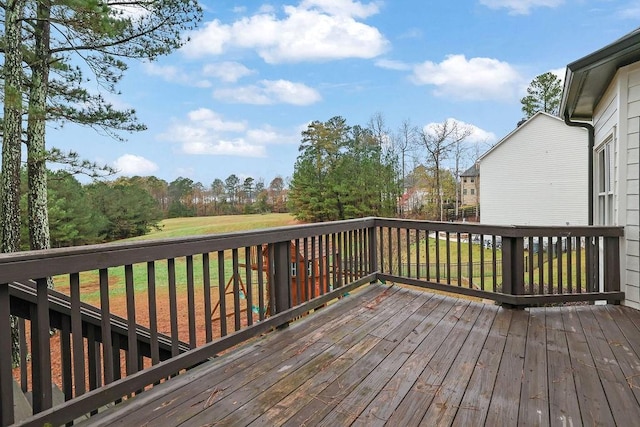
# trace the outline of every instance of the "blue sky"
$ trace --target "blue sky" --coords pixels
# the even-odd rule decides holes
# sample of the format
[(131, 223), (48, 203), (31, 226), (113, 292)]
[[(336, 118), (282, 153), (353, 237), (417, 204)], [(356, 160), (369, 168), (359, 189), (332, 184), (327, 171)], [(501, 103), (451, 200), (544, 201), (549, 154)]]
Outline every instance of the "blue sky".
[(61, 130), (49, 130), (48, 146), (78, 151), (82, 157), (118, 168), (120, 175), (154, 175), (169, 182), (182, 175), (207, 186), (216, 178), (225, 179), (231, 174), (265, 180), (266, 186), (277, 175), (287, 178), (292, 174), (302, 130), (313, 120), (325, 121), (334, 116), (343, 116), (350, 125), (365, 125), (375, 113), (382, 113), (387, 127), (394, 133), (405, 119), (419, 127), (451, 118), (475, 127), (469, 141), (471, 153), (481, 153), (511, 131), (522, 117), (520, 101), (532, 77), (551, 70), (563, 77), (565, 65), (600, 48), (640, 26), (640, 3), (636, 0), (400, 0), (362, 1), (346, 0), (204, 1), (204, 20), (189, 42), (180, 50), (153, 63), (133, 62), (120, 85), (121, 95), (108, 97), (117, 107), (134, 107), (148, 131), (125, 135), (127, 142), (118, 142), (87, 129), (66, 126)]

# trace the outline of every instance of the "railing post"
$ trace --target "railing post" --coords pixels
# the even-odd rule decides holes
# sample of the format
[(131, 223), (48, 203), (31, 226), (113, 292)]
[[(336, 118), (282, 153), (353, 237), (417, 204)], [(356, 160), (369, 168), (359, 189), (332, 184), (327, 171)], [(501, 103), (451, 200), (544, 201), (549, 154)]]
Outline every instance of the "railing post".
[[(524, 295), (524, 243), (522, 237), (502, 237), (502, 293), (510, 295)], [(502, 304), (505, 306), (511, 306), (508, 304)]]
[(291, 307), (290, 282), (291, 284), (290, 265), (290, 241), (280, 242), (274, 244), (273, 251), (274, 256), (273, 258), (272, 265), (274, 269), (273, 280), (274, 278), (274, 290), (275, 304), (274, 315), (288, 309)]
[(368, 229), (369, 236), (368, 243), (369, 270), (367, 273), (378, 272), (378, 266), (377, 249), (378, 245), (377, 240), (377, 230), (375, 225)]
[(620, 291), (620, 252), (619, 237), (604, 237), (604, 290), (610, 292)]
[(36, 279), (37, 295), (37, 299), (36, 306), (32, 313), (31, 334), (33, 344), (32, 349), (32, 360), (33, 410), (34, 414), (52, 407), (52, 380), (51, 363), (50, 340), (50, 328), (48, 294), (48, 281), (46, 278)]
[(12, 383), (13, 379), (12, 374), (12, 342), (10, 312), (10, 303), (9, 288), (8, 284), (1, 283), (0, 286), (0, 396), (3, 396), (0, 400), (0, 425), (6, 426), (14, 423), (14, 413), (13, 390)]

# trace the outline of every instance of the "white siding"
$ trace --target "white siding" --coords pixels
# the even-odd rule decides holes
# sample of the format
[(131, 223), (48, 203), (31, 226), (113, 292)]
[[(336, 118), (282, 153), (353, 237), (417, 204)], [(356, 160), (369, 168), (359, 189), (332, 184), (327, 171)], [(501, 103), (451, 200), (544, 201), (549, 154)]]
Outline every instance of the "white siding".
[(616, 224), (625, 227), (625, 235), (621, 245), (621, 270), (622, 289), (625, 293), (625, 304), (640, 309), (640, 201), (640, 160), (640, 62), (620, 69), (594, 112), (595, 143), (596, 147), (611, 135), (616, 139), (615, 162), (615, 173), (614, 200)]
[(588, 220), (588, 145), (587, 132), (581, 128), (566, 126), (561, 119), (539, 113), (502, 140), (480, 159), (480, 207), (482, 223), (502, 225), (585, 225)]

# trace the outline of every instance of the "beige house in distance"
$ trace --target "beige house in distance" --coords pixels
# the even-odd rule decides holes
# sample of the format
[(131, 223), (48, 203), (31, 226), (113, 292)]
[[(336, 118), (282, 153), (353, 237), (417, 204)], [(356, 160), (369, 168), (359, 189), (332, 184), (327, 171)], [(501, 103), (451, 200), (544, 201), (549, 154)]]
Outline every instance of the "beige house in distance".
[(462, 206), (477, 206), (479, 202), (480, 177), (478, 168), (476, 163), (460, 175), (461, 195), (461, 202)]

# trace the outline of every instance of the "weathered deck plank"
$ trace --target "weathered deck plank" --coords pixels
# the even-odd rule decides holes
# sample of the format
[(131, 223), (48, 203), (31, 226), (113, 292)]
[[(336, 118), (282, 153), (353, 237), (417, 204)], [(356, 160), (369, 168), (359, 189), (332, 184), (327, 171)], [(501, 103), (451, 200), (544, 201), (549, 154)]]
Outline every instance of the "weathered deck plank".
[(507, 425), (630, 425), (640, 418), (640, 313), (626, 307), (592, 306), (514, 310), (392, 286), (375, 285), (294, 323), (288, 328), (271, 333), (98, 415), (86, 423), (92, 425), (202, 426), (206, 425), (239, 426), (320, 425), (324, 426)]
[(547, 351), (549, 398), (549, 416), (551, 425), (579, 425), (581, 419), (579, 406), (569, 353), (566, 334), (564, 328), (562, 317), (558, 315), (558, 308), (546, 310)]

